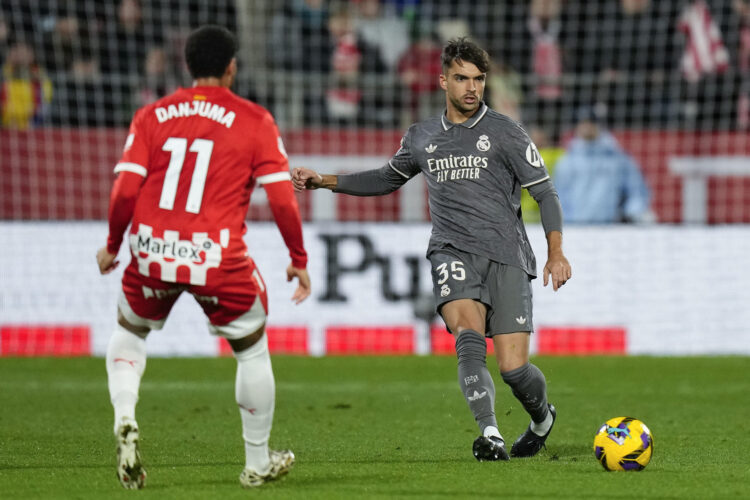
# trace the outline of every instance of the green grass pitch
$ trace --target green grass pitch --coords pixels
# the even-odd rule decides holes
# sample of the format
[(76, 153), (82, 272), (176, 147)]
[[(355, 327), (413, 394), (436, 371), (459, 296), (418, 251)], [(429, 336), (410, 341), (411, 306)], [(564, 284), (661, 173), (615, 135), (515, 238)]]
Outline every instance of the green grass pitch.
[[(430, 498), (747, 498), (750, 463), (750, 357), (655, 358), (651, 357), (536, 358), (534, 362), (547, 374), (549, 398), (558, 408), (558, 421), (545, 449), (536, 458), (499, 463), (476, 463), (470, 451), (477, 429), (456, 384), (455, 357), (274, 357), (277, 386), (277, 406), (271, 446), (294, 449), (298, 461), (289, 476), (254, 491), (243, 491), (237, 482), (243, 460), (239, 418), (234, 399), (234, 359), (150, 359), (143, 381), (138, 411), (143, 455), (149, 476), (143, 492), (123, 491), (116, 478), (112, 420), (103, 359), (0, 359), (0, 498), (31, 498), (245, 498)], [(643, 419), (653, 432), (655, 445), (652, 463), (641, 473), (607, 473), (593, 457), (592, 444), (595, 431), (605, 420), (623, 414)], [(504, 438), (512, 442), (529, 421), (494, 369), (498, 392), (496, 408)]]

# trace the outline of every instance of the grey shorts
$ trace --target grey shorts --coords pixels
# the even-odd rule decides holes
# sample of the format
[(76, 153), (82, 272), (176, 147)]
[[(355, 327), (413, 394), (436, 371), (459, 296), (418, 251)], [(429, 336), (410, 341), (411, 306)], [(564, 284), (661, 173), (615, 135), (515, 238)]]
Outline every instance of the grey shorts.
[(487, 305), (486, 336), (490, 337), (498, 334), (533, 331), (531, 277), (522, 269), (492, 261), (484, 257), (464, 252), (449, 246), (445, 246), (430, 253), (431, 271), (433, 282), (433, 288), (439, 312), (444, 304), (457, 299), (474, 299)]

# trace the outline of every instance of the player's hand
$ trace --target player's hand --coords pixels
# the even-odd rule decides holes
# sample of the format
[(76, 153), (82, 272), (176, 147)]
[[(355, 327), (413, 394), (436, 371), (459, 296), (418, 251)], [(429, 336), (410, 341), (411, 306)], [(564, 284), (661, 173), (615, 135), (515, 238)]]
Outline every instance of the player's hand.
[(97, 253), (96, 257), (100, 272), (102, 275), (111, 273), (119, 265), (119, 261), (115, 259), (118, 255), (109, 253), (106, 246), (99, 249)]
[(287, 268), (287, 281), (291, 281), (296, 277), (298, 280), (298, 285), (292, 297), (292, 301), (296, 304), (299, 304), (309, 296), (311, 292), (311, 284), (309, 275), (306, 269), (297, 268), (290, 264)]
[(292, 170), (292, 181), (295, 190), (299, 192), (308, 189), (316, 189), (321, 187), (323, 180), (322, 176), (312, 169), (302, 168), (297, 167)]
[(557, 252), (550, 255), (543, 270), (543, 282), (544, 286), (548, 286), (549, 278), (551, 277), (553, 290), (556, 291), (570, 279), (572, 275), (572, 270), (568, 261), (562, 253), (563, 252)]

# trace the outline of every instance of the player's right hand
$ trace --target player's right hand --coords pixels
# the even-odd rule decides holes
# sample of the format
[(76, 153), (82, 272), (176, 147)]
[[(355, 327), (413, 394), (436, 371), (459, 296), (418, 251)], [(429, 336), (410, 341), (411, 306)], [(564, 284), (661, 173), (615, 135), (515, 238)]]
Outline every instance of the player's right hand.
[(297, 268), (290, 264), (287, 268), (287, 281), (291, 281), (296, 277), (298, 280), (298, 285), (292, 297), (292, 301), (296, 304), (299, 304), (309, 296), (311, 292), (311, 284), (309, 275), (306, 269)]
[(119, 261), (116, 260), (117, 255), (109, 253), (106, 246), (99, 249), (96, 256), (97, 261), (99, 268), (101, 274), (108, 274), (112, 272), (119, 265)]
[(323, 179), (317, 172), (311, 169), (297, 167), (292, 170), (292, 181), (295, 190), (299, 192), (308, 189), (318, 189), (322, 184)]

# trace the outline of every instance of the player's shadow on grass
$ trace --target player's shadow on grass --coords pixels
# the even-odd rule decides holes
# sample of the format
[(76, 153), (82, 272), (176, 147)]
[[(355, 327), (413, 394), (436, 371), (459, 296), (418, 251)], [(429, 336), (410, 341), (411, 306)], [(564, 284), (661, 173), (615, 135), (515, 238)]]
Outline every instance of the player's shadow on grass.
[(570, 461), (578, 461), (593, 456), (593, 450), (590, 446), (578, 444), (559, 444), (557, 445), (550, 445), (547, 449), (542, 451), (538, 457), (540, 459), (552, 461), (559, 461), (563, 462)]

